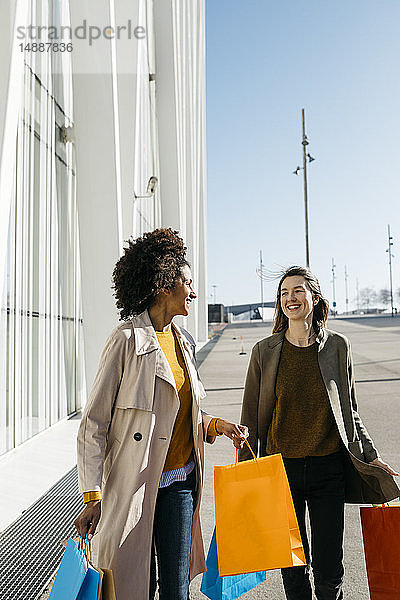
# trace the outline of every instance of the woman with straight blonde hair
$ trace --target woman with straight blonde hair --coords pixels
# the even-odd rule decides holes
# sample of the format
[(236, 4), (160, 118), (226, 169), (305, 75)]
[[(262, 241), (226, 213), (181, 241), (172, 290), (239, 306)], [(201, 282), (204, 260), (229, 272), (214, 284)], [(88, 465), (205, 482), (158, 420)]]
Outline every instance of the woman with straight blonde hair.
[[(318, 280), (307, 267), (292, 266), (283, 273), (278, 285), (273, 332), (271, 336), (258, 342), (253, 349), (246, 378), (241, 421), (249, 430), (248, 441), (255, 452), (262, 456), (278, 453), (282, 454), (291, 490), (308, 566), (282, 569), (282, 576), (287, 600), (312, 600), (312, 591), (309, 574), (312, 565), (316, 597), (320, 600), (341, 600), (343, 596), (343, 553), (344, 503), (382, 503), (398, 497), (400, 491), (392, 476), (398, 475), (381, 458), (358, 413), (351, 348), (347, 338), (326, 328), (329, 309), (327, 300), (323, 297)], [(305, 525), (307, 507), (311, 526), (311, 552)], [(252, 458), (248, 449), (245, 445), (240, 452), (240, 461)]]

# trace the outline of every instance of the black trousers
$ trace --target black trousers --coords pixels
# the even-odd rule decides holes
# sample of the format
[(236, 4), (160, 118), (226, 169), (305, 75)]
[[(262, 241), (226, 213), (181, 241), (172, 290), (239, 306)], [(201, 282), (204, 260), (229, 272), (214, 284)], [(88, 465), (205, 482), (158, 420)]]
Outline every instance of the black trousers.
[[(307, 562), (307, 566), (286, 568), (281, 571), (287, 600), (312, 600), (312, 591), (309, 577), (310, 563), (313, 570), (315, 593), (318, 600), (343, 600), (342, 584), (344, 572), (343, 563), (344, 503), (344, 458), (341, 451), (327, 456), (299, 458), (283, 458), (288, 478)], [(305, 525), (306, 505), (309, 513), (311, 529), (311, 553)]]

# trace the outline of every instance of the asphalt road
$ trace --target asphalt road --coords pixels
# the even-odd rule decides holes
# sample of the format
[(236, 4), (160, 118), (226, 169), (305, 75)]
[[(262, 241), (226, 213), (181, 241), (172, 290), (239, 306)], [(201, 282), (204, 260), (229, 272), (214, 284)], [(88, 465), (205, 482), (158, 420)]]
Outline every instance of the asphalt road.
[[(400, 424), (398, 401), (400, 394), (400, 317), (365, 317), (330, 320), (328, 327), (347, 336), (352, 344), (358, 395), (359, 411), (363, 420), (383, 458), (396, 469), (400, 470), (400, 453), (398, 444)], [(240, 415), (244, 380), (252, 345), (270, 334), (271, 324), (251, 323), (230, 324), (200, 366), (200, 373), (207, 392), (202, 408), (214, 415), (237, 421)], [(346, 600), (369, 600), (369, 595), (363, 553), (358, 507), (348, 505), (346, 509), (345, 550), (345, 578), (344, 595)], [(207, 550), (214, 526), (213, 481), (213, 465), (229, 464), (236, 459), (231, 442), (226, 439), (217, 439), (215, 444), (206, 448), (206, 479), (202, 507), (202, 522), (206, 548)], [(279, 570), (268, 573), (267, 581), (252, 591), (242, 596), (243, 600), (258, 599), (285, 600)], [(199, 592), (201, 576), (192, 581), (191, 598), (195, 600), (206, 598)], [(246, 354), (240, 354), (243, 345)]]

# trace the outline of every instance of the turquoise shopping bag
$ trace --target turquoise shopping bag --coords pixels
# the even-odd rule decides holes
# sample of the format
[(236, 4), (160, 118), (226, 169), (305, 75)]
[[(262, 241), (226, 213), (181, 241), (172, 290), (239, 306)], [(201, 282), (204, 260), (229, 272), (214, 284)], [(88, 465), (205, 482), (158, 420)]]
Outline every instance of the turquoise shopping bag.
[(206, 562), (207, 566), (207, 570), (203, 575), (201, 587), (201, 592), (212, 600), (235, 600), (243, 594), (257, 586), (260, 583), (266, 580), (266, 571), (252, 573), (220, 577), (218, 569), (218, 563), (216, 537), (216, 531), (215, 528), (210, 545)]
[(88, 557), (88, 540), (83, 541), (80, 539), (77, 545), (70, 537), (65, 550), (53, 585), (50, 593), (49, 600), (90, 600), (97, 600), (100, 586), (100, 573), (89, 564)]

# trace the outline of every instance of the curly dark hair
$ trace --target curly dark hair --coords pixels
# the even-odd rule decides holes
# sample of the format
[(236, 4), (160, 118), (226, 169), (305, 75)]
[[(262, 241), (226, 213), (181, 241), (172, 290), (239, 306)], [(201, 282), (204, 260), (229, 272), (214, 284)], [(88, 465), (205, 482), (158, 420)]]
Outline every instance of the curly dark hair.
[(186, 259), (186, 248), (182, 239), (177, 232), (170, 228), (160, 228), (150, 232), (144, 233), (142, 237), (127, 240), (128, 246), (124, 248), (124, 253), (116, 263), (113, 273), (113, 286), (117, 307), (120, 311), (120, 320), (125, 320), (142, 312), (153, 305), (159, 292), (163, 290), (170, 290), (174, 288), (182, 274), (182, 269), (185, 265), (190, 266)]
[(313, 312), (313, 328), (317, 334), (321, 328), (325, 327), (329, 312), (329, 303), (323, 296), (318, 279), (316, 277), (309, 268), (300, 266), (291, 266), (284, 271), (279, 282), (277, 292), (274, 318), (273, 333), (284, 331), (288, 328), (288, 318), (283, 312), (281, 305), (281, 289), (284, 279), (291, 276), (302, 276), (306, 280), (314, 298), (318, 300)]

